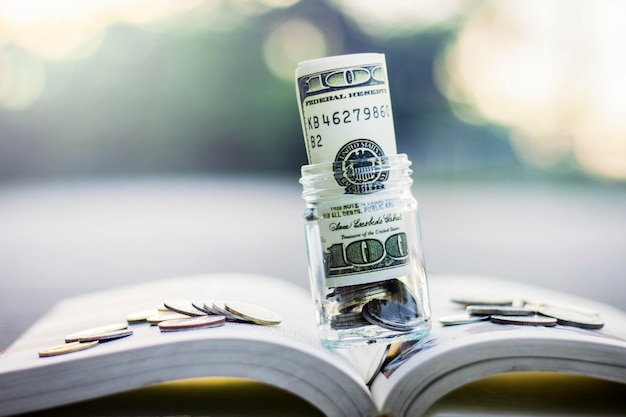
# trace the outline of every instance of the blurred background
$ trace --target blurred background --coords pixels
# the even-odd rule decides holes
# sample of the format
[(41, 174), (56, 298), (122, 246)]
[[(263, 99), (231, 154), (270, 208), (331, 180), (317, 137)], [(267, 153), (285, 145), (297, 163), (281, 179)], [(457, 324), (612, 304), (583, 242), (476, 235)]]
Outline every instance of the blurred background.
[(0, 0), (0, 303), (5, 309), (20, 308), (28, 298), (38, 301), (19, 321), (0, 319), (0, 349), (59, 298), (95, 289), (192, 273), (235, 271), (272, 274), (308, 287), (298, 170), (306, 161), (294, 86), (294, 71), (299, 61), (336, 54), (380, 52), (386, 55), (398, 148), (413, 161), (415, 194), (419, 201), (427, 267), (431, 276), (449, 273), (487, 275), (534, 283), (597, 299), (626, 310), (626, 78), (625, 27), (626, 3), (619, 1), (514, 0), (507, 2), (471, 0), (388, 0), (383, 3), (354, 0), (59, 0)]

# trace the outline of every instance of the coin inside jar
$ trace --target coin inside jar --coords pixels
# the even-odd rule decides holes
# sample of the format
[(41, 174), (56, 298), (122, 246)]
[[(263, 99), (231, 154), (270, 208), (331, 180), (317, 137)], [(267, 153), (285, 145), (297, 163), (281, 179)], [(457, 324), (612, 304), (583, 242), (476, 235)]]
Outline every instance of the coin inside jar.
[(357, 311), (355, 312), (350, 312), (338, 314), (332, 317), (330, 324), (332, 328), (337, 329), (346, 329), (359, 327), (371, 324), (364, 318), (364, 317), (361, 311)]
[(416, 312), (417, 310), (414, 302), (413, 305), (392, 300), (376, 299), (367, 303), (363, 308), (362, 312), (363, 316), (369, 323), (395, 331), (410, 331), (420, 323), (420, 319)]

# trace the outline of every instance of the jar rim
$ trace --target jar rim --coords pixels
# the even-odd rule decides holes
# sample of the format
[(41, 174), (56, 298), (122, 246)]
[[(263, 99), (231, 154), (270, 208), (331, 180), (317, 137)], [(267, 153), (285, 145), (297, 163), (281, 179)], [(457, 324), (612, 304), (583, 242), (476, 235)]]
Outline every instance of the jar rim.
[(338, 193), (356, 195), (369, 194), (384, 190), (396, 189), (400, 187), (405, 187), (413, 182), (411, 178), (412, 171), (410, 167), (411, 163), (406, 154), (396, 154), (396, 155), (357, 159), (321, 164), (306, 165), (302, 167), (302, 175), (299, 181), (303, 188), (303, 197), (307, 199), (311, 198), (315, 199), (327, 195), (334, 195)]
[[(386, 155), (371, 158), (367, 158), (355, 160), (348, 160), (363, 163), (368, 163), (382, 168), (380, 169), (398, 169), (410, 167), (411, 163), (406, 153), (402, 153), (400, 154), (385, 156)], [(333, 175), (345, 161), (335, 161), (333, 162), (327, 163), (303, 165), (301, 169), (302, 180), (306, 177), (318, 175)]]

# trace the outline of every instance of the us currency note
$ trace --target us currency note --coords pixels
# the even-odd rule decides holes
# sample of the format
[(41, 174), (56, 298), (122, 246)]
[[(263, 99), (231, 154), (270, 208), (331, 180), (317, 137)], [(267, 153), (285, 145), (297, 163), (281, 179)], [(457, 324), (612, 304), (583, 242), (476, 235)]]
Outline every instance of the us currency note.
[(303, 132), (309, 164), (323, 164), (358, 159), (373, 158), (397, 153), (392, 111), (385, 59), (385, 54), (369, 53), (365, 54), (342, 55), (302, 62), (296, 70), (296, 87)]

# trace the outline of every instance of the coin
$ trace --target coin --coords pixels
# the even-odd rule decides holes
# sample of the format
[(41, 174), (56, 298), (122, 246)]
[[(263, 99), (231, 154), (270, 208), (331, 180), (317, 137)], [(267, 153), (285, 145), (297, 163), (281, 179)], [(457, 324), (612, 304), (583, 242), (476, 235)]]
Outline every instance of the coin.
[(90, 336), (79, 337), (78, 341), (82, 343), (86, 342), (99, 341), (103, 342), (121, 338), (129, 336), (133, 334), (133, 331), (129, 329), (120, 330), (89, 335)]
[(162, 312), (147, 318), (147, 322), (152, 325), (156, 325), (163, 321), (181, 319), (185, 318), (189, 318), (190, 316), (172, 311), (165, 311), (167, 312)]
[(371, 324), (363, 317), (363, 314), (359, 311), (356, 312), (349, 312), (335, 315), (331, 318), (330, 327), (336, 329), (345, 329), (359, 327)]
[(469, 305), (475, 305), (508, 306), (513, 305), (515, 300), (512, 298), (499, 295), (489, 294), (478, 294), (474, 295), (455, 296), (450, 299), (454, 303), (468, 306)]
[(331, 302), (337, 303), (337, 308), (341, 311), (348, 311), (364, 304), (376, 298), (388, 298), (392, 296), (392, 293), (386, 288), (375, 287), (377, 288), (371, 288), (350, 294), (340, 295), (336, 295), (327, 299)]
[(539, 315), (523, 316), (515, 316), (495, 315), (491, 315), (490, 319), (493, 323), (504, 324), (524, 325), (537, 326), (554, 326), (557, 322), (557, 320), (553, 318)]
[(204, 310), (208, 312), (208, 314), (219, 315), (224, 315), (224, 314), (220, 312), (213, 307), (213, 300), (207, 300), (209, 301), (204, 301), (203, 304)]
[(212, 309), (216, 314), (225, 316), (227, 321), (234, 321), (250, 323), (251, 321), (230, 311), (226, 308), (225, 301), (221, 300), (212, 300)]
[(410, 331), (420, 324), (422, 320), (420, 318), (415, 298), (408, 287), (399, 280), (395, 279), (388, 282), (388, 287), (392, 295), (388, 298), (371, 300), (363, 306), (362, 313), (365, 319), (372, 324), (391, 330), (398, 331)]
[(191, 302), (192, 306), (201, 311), (207, 314), (213, 314), (210, 310), (205, 307), (204, 301), (200, 300), (192, 300)]
[(225, 322), (225, 316), (205, 315), (203, 316), (189, 317), (182, 319), (163, 321), (158, 324), (159, 328), (162, 332), (177, 331), (213, 327), (222, 326)]
[(361, 292), (374, 291), (382, 291), (386, 290), (388, 283), (387, 281), (379, 281), (375, 282), (356, 285), (352, 285), (337, 287), (333, 288), (333, 291), (329, 294), (328, 294), (327, 298), (338, 296), (347, 295), (353, 294)]
[(367, 303), (363, 308), (362, 313), (365, 319), (372, 324), (392, 330), (397, 331), (409, 331), (416, 327), (420, 322), (415, 303), (400, 302), (391, 300), (376, 299)]
[(234, 314), (257, 324), (264, 325), (276, 325), (281, 323), (282, 319), (280, 315), (269, 309), (259, 305), (238, 301), (225, 301), (225, 309)]
[(439, 321), (442, 325), (447, 326), (458, 325), (472, 323), (486, 320), (490, 319), (488, 315), (480, 316), (482, 315), (471, 315), (466, 313), (464, 314), (458, 314), (446, 316), (439, 318)]
[(107, 325), (92, 328), (80, 331), (69, 335), (64, 338), (67, 343), (78, 341), (80, 338), (90, 336), (96, 334), (100, 334), (128, 328), (128, 322), (120, 322), (118, 323), (114, 323)]
[(152, 309), (147, 309), (134, 312), (127, 315), (126, 318), (127, 322), (131, 324), (145, 322), (148, 317), (153, 316), (159, 313), (158, 309), (154, 308), (150, 308)]
[(528, 299), (530, 300), (525, 300), (527, 306), (533, 306), (536, 310), (543, 306), (550, 306), (556, 308), (560, 308), (575, 311), (585, 315), (594, 316), (599, 316), (599, 312), (596, 311), (589, 308), (576, 305), (570, 305), (558, 303), (555, 303), (548, 301), (532, 300)]
[(529, 308), (523, 307), (503, 306), (485, 305), (470, 305), (465, 308), (467, 312), (472, 315), (491, 315), (496, 314), (496, 315), (519, 316), (524, 316), (534, 314), (535, 312), (534, 310)]
[(539, 308), (538, 311), (542, 315), (555, 318), (559, 324), (572, 326), (589, 329), (599, 329), (603, 327), (605, 323), (597, 314), (587, 314), (582, 312), (561, 307), (544, 305)]
[(326, 299), (331, 299), (336, 302), (349, 302), (368, 297), (389, 293), (388, 283), (385, 282), (381, 283), (372, 283), (360, 285), (355, 285), (335, 288), (332, 292), (327, 295)]
[(184, 299), (168, 299), (163, 302), (164, 306), (170, 310), (189, 316), (201, 316), (206, 314), (205, 312), (198, 309), (192, 305), (191, 301)]
[(38, 352), (39, 357), (48, 357), (71, 353), (79, 351), (88, 349), (96, 346), (99, 342), (97, 341), (81, 343), (82, 342), (75, 341), (56, 346), (42, 350)]

